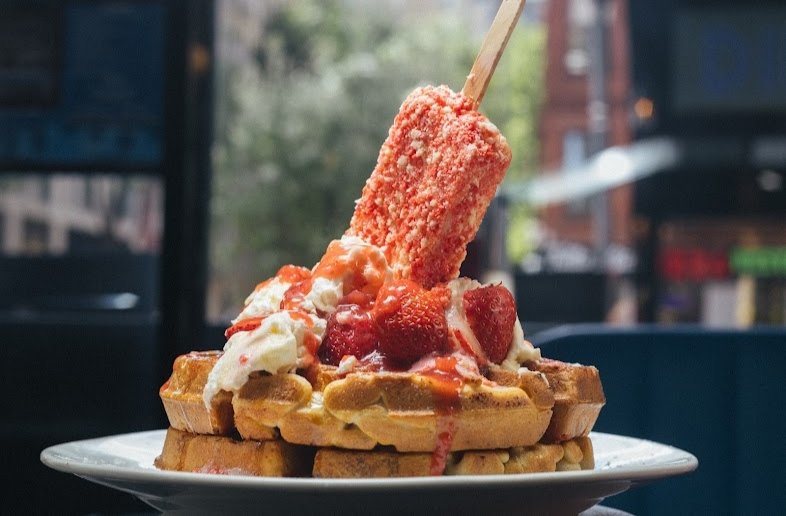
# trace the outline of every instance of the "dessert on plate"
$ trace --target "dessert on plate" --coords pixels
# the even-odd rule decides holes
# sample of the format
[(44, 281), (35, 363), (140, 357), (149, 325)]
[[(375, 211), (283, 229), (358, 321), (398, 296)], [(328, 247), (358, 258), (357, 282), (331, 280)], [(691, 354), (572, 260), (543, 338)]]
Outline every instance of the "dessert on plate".
[(506, 140), (469, 97), (441, 86), (417, 88), (404, 102), (379, 153), (377, 165), (365, 185), (345, 235), (329, 244), (323, 258), (311, 269), (288, 264), (253, 290), (227, 333), (223, 351), (193, 352), (176, 358), (172, 375), (159, 392), (171, 426), (156, 465), (161, 469), (274, 476), (365, 477), (519, 473), (593, 468), (593, 454), (589, 434), (605, 401), (597, 368), (545, 359), (524, 337), (513, 296), (504, 286), (458, 277), (461, 263), (512, 158)]

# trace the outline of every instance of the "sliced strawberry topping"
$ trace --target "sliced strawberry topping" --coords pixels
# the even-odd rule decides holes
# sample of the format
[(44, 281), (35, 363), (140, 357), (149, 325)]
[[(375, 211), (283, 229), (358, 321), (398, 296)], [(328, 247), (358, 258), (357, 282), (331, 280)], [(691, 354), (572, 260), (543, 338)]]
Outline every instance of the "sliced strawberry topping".
[(384, 285), (379, 291), (373, 314), (379, 330), (379, 349), (385, 356), (401, 365), (410, 365), (426, 354), (446, 351), (448, 347), (448, 334), (445, 309), (449, 300), (449, 293), (446, 288), (440, 287), (427, 291), (414, 282), (407, 280), (400, 280)]
[(264, 319), (264, 317), (254, 317), (252, 318), (244, 319), (234, 324), (225, 331), (225, 337), (228, 339), (236, 333), (243, 331), (250, 331), (255, 329), (259, 327)]
[(503, 361), (507, 354), (512, 340), (513, 332), (517, 316), (515, 302), (510, 291), (501, 285), (492, 285), (467, 291), (463, 297), (465, 313), (469, 324), (488, 360), (497, 364)]
[(336, 310), (328, 319), (324, 337), (318, 352), (321, 362), (331, 365), (338, 365), (342, 357), (349, 355), (361, 358), (375, 350), (377, 342), (376, 328), (369, 312), (354, 304), (338, 305)]

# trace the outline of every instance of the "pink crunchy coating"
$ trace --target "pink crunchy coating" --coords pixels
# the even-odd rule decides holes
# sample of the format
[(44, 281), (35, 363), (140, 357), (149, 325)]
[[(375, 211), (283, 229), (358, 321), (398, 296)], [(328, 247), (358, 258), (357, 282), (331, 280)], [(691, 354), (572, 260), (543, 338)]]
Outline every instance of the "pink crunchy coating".
[(413, 280), (427, 288), (458, 276), (460, 266), (466, 254), (466, 246), (474, 237), (511, 160), (510, 148), (498, 129), (475, 109), (473, 100), (444, 86), (434, 87), (428, 86), (414, 90), (405, 100), (380, 151), (377, 164), (362, 192), (347, 232), (383, 248), (397, 276)]

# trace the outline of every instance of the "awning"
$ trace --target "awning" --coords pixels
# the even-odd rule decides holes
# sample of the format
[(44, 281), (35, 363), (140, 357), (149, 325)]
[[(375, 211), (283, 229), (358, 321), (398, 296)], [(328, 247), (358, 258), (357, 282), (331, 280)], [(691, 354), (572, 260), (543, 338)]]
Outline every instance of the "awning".
[(630, 145), (610, 147), (597, 154), (578, 167), (543, 172), (531, 180), (503, 185), (500, 195), (508, 200), (522, 202), (537, 207), (580, 199), (623, 185), (674, 167), (682, 160), (682, 150), (677, 141), (670, 138), (654, 138), (636, 142)]

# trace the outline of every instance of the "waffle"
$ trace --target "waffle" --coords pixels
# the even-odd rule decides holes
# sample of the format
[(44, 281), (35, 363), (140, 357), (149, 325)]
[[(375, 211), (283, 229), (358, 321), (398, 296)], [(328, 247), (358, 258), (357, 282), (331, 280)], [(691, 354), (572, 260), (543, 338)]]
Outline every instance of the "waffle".
[(450, 419), (455, 426), (450, 445), (451, 450), (493, 449), (532, 445), (537, 442), (548, 426), (552, 413), (553, 400), (546, 379), (538, 373), (525, 372), (520, 382), (527, 385), (527, 390), (517, 386), (501, 386), (481, 379), (463, 384), (457, 397), (454, 412), (446, 415), (439, 412), (452, 410), (440, 407), (440, 399), (434, 396), (430, 378), (414, 373), (382, 373), (351, 374), (326, 386), (324, 393), (324, 407), (338, 419), (361, 430), (380, 444), (392, 446), (399, 452), (432, 452), (441, 432), (441, 418)]
[[(544, 374), (554, 397), (553, 415), (541, 441), (555, 443), (586, 435), (591, 431), (605, 403), (605, 397), (597, 368), (578, 364), (572, 364), (550, 359), (542, 359), (525, 363), (528, 369)], [(502, 385), (519, 385), (521, 376), (499, 368), (492, 368), (489, 375), (490, 379)]]
[(187, 382), (183, 380), (200, 376), (187, 365), (200, 371), (208, 361), (217, 360), (217, 354), (193, 352), (178, 358), (168, 385), (184, 386), (178, 390), (162, 389), (160, 394), (173, 428), (192, 433), (225, 435), (236, 429), (242, 438), (260, 441), (281, 438), (295, 444), (369, 450), (379, 445), (390, 446), (401, 452), (432, 452), (441, 430), (440, 420), (448, 417), (454, 421), (456, 429), (451, 446), (453, 450), (509, 448), (537, 443), (550, 424), (554, 397), (545, 376), (539, 372), (524, 370), (504, 376), (509, 385), (501, 385), (480, 377), (462, 386), (453, 409), (440, 406), (440, 400), (434, 396), (433, 378), (415, 373), (352, 373), (340, 378), (335, 367), (320, 365), (312, 369), (312, 382), (297, 374), (274, 375), (255, 373), (231, 400), (231, 411), (234, 415), (233, 425), (206, 426), (200, 422), (216, 420), (220, 412), (212, 405), (209, 411), (201, 399), (202, 385), (195, 381)]
[[(370, 451), (346, 450), (334, 448), (314, 448), (292, 445), (280, 440), (259, 441), (239, 439), (229, 436), (200, 435), (169, 428), (161, 454), (156, 460), (156, 466), (164, 470), (224, 474), (276, 477), (311, 476), (318, 478), (362, 478), (427, 476), (434, 474), (434, 461), (431, 453), (402, 453), (384, 447)], [(451, 476), (460, 475), (513, 474), (589, 469), (595, 466), (590, 438), (581, 437), (556, 444), (543, 444), (499, 450), (451, 452), (448, 456), (441, 474)]]
[(527, 365), (534, 370), (544, 373), (555, 397), (554, 414), (542, 440), (546, 442), (558, 442), (570, 439), (575, 436), (587, 435), (593, 427), (605, 402), (605, 397), (597, 368), (590, 366), (584, 366), (548, 359), (542, 359)]
[(486, 378), (463, 385), (454, 413), (448, 417), (435, 402), (430, 378), (412, 373), (354, 373), (341, 377), (335, 367), (321, 365), (310, 369), (307, 374), (254, 374), (239, 392), (220, 403), (206, 407), (201, 396), (206, 367), (221, 355), (216, 352), (193, 352), (177, 358), (172, 375), (160, 393), (171, 424), (163, 451), (155, 463), (160, 469), (274, 476), (302, 476), (317, 446), (312, 475), (321, 477), (414, 476), (430, 474), (444, 421), (451, 420), (454, 430), (445, 462), (444, 474), (500, 474), (592, 468), (591, 442), (586, 438), (605, 400), (598, 374), (594, 367), (543, 359), (514, 372), (491, 366)]
[(311, 470), (314, 451), (309, 448), (290, 444), (280, 439), (260, 441), (236, 439), (228, 436), (202, 435), (186, 432), (170, 427), (167, 431), (161, 455), (155, 460), (155, 464), (159, 469), (176, 471), (275, 477), (309, 476)]
[[(448, 476), (459, 475), (511, 474), (594, 469), (594, 459), (591, 441), (588, 437), (579, 437), (562, 443), (552, 444), (537, 444), (530, 446), (499, 450), (493, 450), (453, 452), (448, 455), (445, 468), (441, 473)], [(389, 450), (367, 451), (329, 449), (318, 449), (314, 461), (313, 476), (324, 478), (358, 478), (432, 476), (433, 456), (428, 453), (401, 453)]]
[(222, 353), (218, 351), (207, 351), (203, 352), (193, 352), (177, 357), (174, 362), (172, 376), (160, 388), (159, 394), (171, 426), (176, 429), (188, 432), (202, 434), (229, 434), (234, 428), (232, 404), (232, 394), (225, 391), (219, 392), (213, 399), (209, 410), (205, 405), (203, 399), (203, 389), (210, 371)]

